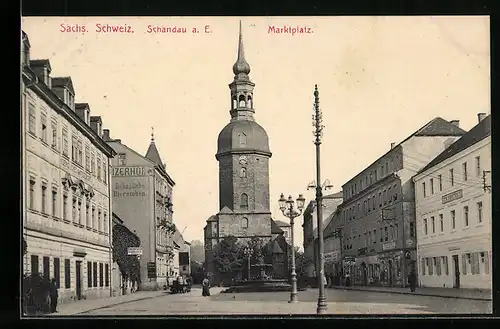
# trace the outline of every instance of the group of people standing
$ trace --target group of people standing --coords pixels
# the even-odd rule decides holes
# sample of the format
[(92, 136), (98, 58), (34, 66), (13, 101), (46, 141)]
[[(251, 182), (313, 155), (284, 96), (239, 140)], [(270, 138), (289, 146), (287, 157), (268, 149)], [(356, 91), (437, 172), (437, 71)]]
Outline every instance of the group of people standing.
[(23, 315), (35, 315), (53, 313), (57, 313), (58, 295), (58, 289), (55, 278), (50, 279), (47, 277), (42, 277), (40, 274), (36, 273), (31, 275), (25, 275), (23, 278), (23, 297), (22, 299)]

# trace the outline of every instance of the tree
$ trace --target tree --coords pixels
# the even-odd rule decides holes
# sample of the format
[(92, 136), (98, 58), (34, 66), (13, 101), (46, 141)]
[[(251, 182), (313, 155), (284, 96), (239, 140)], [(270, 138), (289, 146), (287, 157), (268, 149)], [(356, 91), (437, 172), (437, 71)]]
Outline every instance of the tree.
[(118, 264), (121, 273), (124, 279), (130, 279), (133, 281), (140, 281), (140, 266), (139, 259), (134, 255), (128, 255), (128, 247), (140, 247), (140, 239), (123, 225), (113, 225), (113, 260)]
[(205, 254), (203, 242), (202, 242), (198, 240), (193, 240), (191, 243), (190, 250), (190, 254), (191, 260), (198, 262), (204, 262), (205, 258)]
[(215, 265), (217, 269), (221, 273), (225, 273), (241, 271), (243, 262), (244, 262), (243, 249), (235, 236), (227, 236), (222, 240), (218, 246), (217, 250), (214, 250), (214, 255)]

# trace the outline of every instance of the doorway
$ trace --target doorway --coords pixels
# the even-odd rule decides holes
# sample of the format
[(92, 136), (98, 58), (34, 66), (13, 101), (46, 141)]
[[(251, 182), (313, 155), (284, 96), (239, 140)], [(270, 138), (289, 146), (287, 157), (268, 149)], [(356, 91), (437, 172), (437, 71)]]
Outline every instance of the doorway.
[(82, 296), (81, 285), (81, 261), (76, 261), (76, 274), (75, 272), (76, 280), (76, 289), (77, 299), (80, 300), (81, 300)]
[(452, 257), (453, 261), (454, 275), (454, 279), (453, 288), (459, 289), (460, 287), (460, 275), (459, 264), (459, 260), (458, 255), (453, 255)]

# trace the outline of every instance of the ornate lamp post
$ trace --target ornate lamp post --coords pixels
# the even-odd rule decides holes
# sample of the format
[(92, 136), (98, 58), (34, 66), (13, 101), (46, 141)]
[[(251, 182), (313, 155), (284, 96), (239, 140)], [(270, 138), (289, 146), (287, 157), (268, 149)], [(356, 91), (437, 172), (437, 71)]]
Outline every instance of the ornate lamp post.
[(249, 247), (245, 247), (244, 250), (244, 254), (247, 259), (248, 265), (248, 280), (250, 280), (251, 270), (251, 258), (253, 254), (253, 249)]
[(287, 201), (282, 193), (279, 200), (280, 211), (281, 210), (284, 216), (290, 218), (291, 232), (291, 237), (292, 253), (291, 278), (292, 288), (289, 302), (293, 303), (297, 302), (297, 288), (296, 267), (295, 260), (294, 237), (294, 219), (302, 214), (302, 209), (303, 211), (305, 200), (301, 193), (296, 201), (297, 203), (297, 209), (294, 208), (294, 202), (290, 195)]
[(319, 92), (316, 84), (314, 94), (315, 98), (314, 107), (314, 113), (312, 117), (314, 129), (313, 134), (315, 137), (314, 143), (316, 146), (316, 199), (317, 221), (318, 237), (319, 269), (318, 281), (319, 289), (319, 294), (317, 306), (317, 314), (322, 314), (326, 313), (327, 308), (324, 284), (324, 246), (323, 231), (322, 208), (322, 189), (332, 188), (327, 179), (323, 185), (321, 185), (320, 166), (320, 147), (323, 134), (324, 125), (322, 123), (322, 113), (319, 107)]

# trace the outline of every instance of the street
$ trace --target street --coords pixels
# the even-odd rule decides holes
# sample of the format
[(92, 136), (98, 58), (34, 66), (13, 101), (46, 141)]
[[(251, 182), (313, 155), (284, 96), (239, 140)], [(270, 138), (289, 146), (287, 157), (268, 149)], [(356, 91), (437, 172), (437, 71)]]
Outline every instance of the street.
[[(157, 297), (129, 302), (77, 314), (80, 315), (108, 316), (113, 315), (210, 315), (249, 314), (274, 314), (278, 315), (297, 314), (315, 314), (318, 290), (314, 289), (299, 292), (298, 297), (299, 301), (296, 305), (287, 303), (290, 294), (286, 292), (225, 294), (219, 293), (206, 298), (201, 296), (201, 288), (194, 288), (190, 293), (170, 295), (166, 293)], [(492, 302), (488, 301), (409, 295), (361, 291), (327, 290), (328, 314), (482, 314), (492, 312)]]

